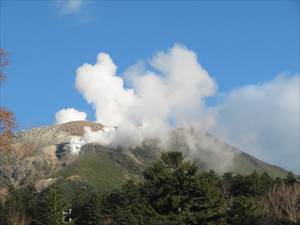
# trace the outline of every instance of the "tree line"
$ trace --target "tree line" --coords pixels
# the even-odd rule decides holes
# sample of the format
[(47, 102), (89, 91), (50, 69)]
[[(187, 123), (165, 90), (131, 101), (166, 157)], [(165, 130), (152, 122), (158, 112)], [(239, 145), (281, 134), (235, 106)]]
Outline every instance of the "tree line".
[(200, 171), (196, 165), (190, 161), (186, 160), (181, 152), (168, 152), (161, 155), (160, 159), (148, 166), (143, 173), (143, 178), (139, 181), (130, 180), (120, 188), (109, 193), (101, 193), (84, 189), (79, 189), (72, 200), (66, 201), (64, 197), (65, 193), (59, 182), (55, 183), (43, 192), (37, 193), (31, 185), (21, 189), (10, 188), (8, 196), (0, 203), (0, 225), (63, 225), (67, 224), (80, 225), (300, 225), (300, 184), (298, 178), (291, 173), (284, 179), (270, 177), (267, 173), (259, 174), (255, 172), (244, 176), (228, 172), (221, 176), (212, 171), (206, 172)]

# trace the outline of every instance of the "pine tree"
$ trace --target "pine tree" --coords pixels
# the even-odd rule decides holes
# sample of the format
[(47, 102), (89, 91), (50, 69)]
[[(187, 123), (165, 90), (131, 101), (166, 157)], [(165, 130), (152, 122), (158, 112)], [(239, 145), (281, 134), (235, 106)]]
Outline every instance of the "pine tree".
[(78, 187), (74, 187), (76, 188), (74, 192), (73, 196), (71, 200), (72, 210), (70, 217), (74, 220), (75, 224), (79, 224), (80, 225), (80, 220), (82, 217), (83, 211), (83, 207), (84, 207), (86, 202), (89, 200), (90, 190), (85, 186), (80, 186)]
[(224, 210), (225, 210), (224, 201), (221, 190), (221, 182), (214, 172), (198, 174), (198, 169), (196, 165), (185, 160), (181, 152), (170, 152), (168, 153), (163, 153), (160, 161), (156, 162), (145, 171), (145, 181), (142, 187), (150, 204), (156, 211), (160, 215), (170, 219), (170, 224), (174, 223), (179, 224), (223, 224)]
[(66, 205), (63, 200), (62, 195), (62, 190), (56, 183), (48, 189), (43, 195), (38, 207), (38, 218), (34, 219), (36, 223), (42, 225), (64, 225), (69, 223), (64, 222), (64, 210), (66, 210)]
[(145, 199), (144, 194), (141, 190), (141, 184), (135, 184), (132, 180), (123, 185), (122, 190), (112, 192), (104, 198), (102, 211), (103, 215), (103, 222), (109, 224), (115, 225), (126, 224), (130, 225), (139, 224), (157, 224), (155, 211)]
[(80, 219), (79, 217), (78, 219), (78, 223), (81, 225), (98, 225), (102, 224), (101, 209), (101, 199), (99, 194), (97, 193), (93, 193), (87, 202), (84, 204)]
[(158, 213), (163, 214), (177, 214), (186, 207), (187, 203), (188, 194), (189, 190), (188, 186), (195, 185), (197, 177), (197, 167), (193, 164), (183, 161), (183, 155), (178, 152), (171, 152), (169, 153), (163, 153), (160, 160), (149, 167), (144, 173), (145, 181), (143, 185), (143, 190), (144, 190), (149, 202)]
[(199, 175), (197, 188), (195, 190), (191, 200), (192, 200), (191, 206), (188, 210), (193, 213), (193, 217), (188, 217), (188, 219), (193, 218), (193, 221), (190, 221), (189, 224), (217, 224), (219, 225), (224, 224), (225, 208), (225, 202), (224, 197), (222, 191), (222, 184), (220, 178), (212, 171), (208, 173), (204, 172)]
[(266, 190), (265, 184), (263, 179), (267, 178), (265, 174), (262, 178), (260, 177), (258, 173), (254, 171), (254, 172), (249, 175), (245, 176), (239, 175), (234, 176), (232, 182), (230, 189), (231, 189), (231, 195), (236, 197), (239, 196), (245, 196), (252, 197), (262, 195)]
[(240, 196), (233, 198), (231, 205), (227, 212), (227, 220), (228, 224), (237, 225), (261, 225), (260, 221), (261, 215), (259, 211), (259, 207), (257, 203), (256, 203), (254, 199), (244, 196)]
[(289, 185), (291, 185), (297, 182), (296, 176), (291, 172), (288, 172), (288, 173), (285, 179), (284, 180), (285, 183)]
[(273, 186), (274, 184), (274, 180), (271, 176), (270, 177), (268, 173), (264, 172), (261, 176), (260, 178), (262, 187), (263, 189), (263, 194), (267, 193)]

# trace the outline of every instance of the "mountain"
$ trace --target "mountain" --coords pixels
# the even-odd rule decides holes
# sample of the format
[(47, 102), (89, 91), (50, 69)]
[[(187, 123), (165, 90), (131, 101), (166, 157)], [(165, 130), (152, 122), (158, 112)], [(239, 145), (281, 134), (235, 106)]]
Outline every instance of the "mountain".
[(212, 135), (205, 133), (198, 133), (192, 130), (185, 132), (180, 129), (174, 131), (172, 144), (166, 149), (160, 149), (154, 141), (146, 143), (139, 147), (128, 149), (124, 149), (120, 147), (116, 149), (102, 146), (96, 143), (92, 143), (84, 145), (82, 147), (72, 144), (72, 140), (82, 137), (84, 133), (84, 127), (89, 127), (94, 131), (104, 128), (101, 124), (85, 121), (77, 121), (58, 125), (40, 127), (29, 130), (16, 133), (13, 140), (12, 150), (9, 154), (0, 152), (0, 194), (6, 192), (8, 185), (21, 186), (30, 184), (35, 186), (37, 190), (42, 190), (58, 180), (64, 184), (70, 191), (70, 195), (73, 190), (72, 186), (83, 187), (87, 186), (102, 191), (107, 191), (116, 188), (128, 179), (140, 179), (143, 171), (145, 167), (159, 157), (161, 151), (174, 150), (183, 151), (186, 156), (193, 161), (203, 170), (208, 170), (212, 169), (220, 173), (228, 171), (232, 171), (236, 173), (246, 174), (255, 170), (259, 173), (267, 172), (274, 177), (284, 177), (288, 172), (279, 167), (264, 162), (227, 144), (222, 142)]

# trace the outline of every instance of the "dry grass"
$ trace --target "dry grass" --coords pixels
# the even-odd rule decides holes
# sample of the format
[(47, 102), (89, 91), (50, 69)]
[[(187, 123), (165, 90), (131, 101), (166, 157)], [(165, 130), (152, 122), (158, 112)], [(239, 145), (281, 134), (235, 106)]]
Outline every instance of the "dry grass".
[(104, 127), (101, 124), (88, 121), (73, 121), (75, 122), (70, 122), (63, 124), (57, 126), (59, 126), (58, 129), (66, 132), (72, 134), (70, 135), (81, 136), (84, 134), (84, 127), (89, 127), (94, 131), (100, 130)]
[(300, 223), (300, 183), (295, 183), (289, 185), (282, 183), (281, 184), (275, 185), (271, 191), (267, 195), (262, 198), (262, 202), (264, 207), (264, 212), (267, 217), (269, 224), (273, 224), (276, 221), (291, 221), (295, 223)]

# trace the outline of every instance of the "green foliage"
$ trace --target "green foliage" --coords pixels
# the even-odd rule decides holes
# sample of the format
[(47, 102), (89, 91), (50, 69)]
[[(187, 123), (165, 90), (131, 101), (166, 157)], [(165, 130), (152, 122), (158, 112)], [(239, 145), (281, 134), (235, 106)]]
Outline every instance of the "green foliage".
[(38, 205), (38, 218), (36, 219), (36, 223), (42, 225), (62, 225), (67, 224), (64, 220), (64, 212), (67, 208), (65, 203), (63, 200), (62, 196), (62, 192), (59, 186), (55, 184), (49, 188), (41, 197), (41, 199)]
[[(229, 181), (230, 185), (230, 191), (233, 196), (238, 196), (242, 195), (244, 196), (253, 197), (261, 195), (265, 193), (271, 188), (274, 183), (273, 179), (268, 175), (269, 174), (264, 173), (260, 176), (258, 173), (254, 172), (247, 176), (237, 175), (230, 178), (231, 180)], [(227, 182), (229, 178), (227, 176)]]
[[(60, 171), (57, 175), (66, 178), (72, 178), (68, 181), (71, 181), (73, 178), (76, 183), (76, 178), (79, 178), (80, 181), (84, 180), (92, 187), (97, 190), (102, 191), (108, 191), (112, 189), (120, 186), (124, 182), (124, 178), (121, 170), (110, 160), (108, 155), (104, 152), (98, 152), (97, 154), (93, 153), (88, 153), (82, 156), (71, 165)], [(66, 182), (66, 187), (68, 186), (70, 190), (68, 191), (72, 192), (72, 186), (74, 182)]]
[[(92, 154), (83, 157), (66, 169), (60, 172), (60, 175), (66, 178), (74, 175), (88, 179), (95, 179), (94, 184), (90, 187), (81, 182), (74, 181), (77, 185), (73, 186), (63, 180), (56, 183), (42, 193), (36, 193), (33, 187), (28, 187), (20, 189), (10, 188), (8, 197), (0, 205), (0, 225), (10, 224), (7, 219), (15, 212), (27, 218), (33, 218), (31, 225), (63, 225), (68, 224), (83, 225), (196, 225), (296, 225), (297, 220), (284, 217), (284, 221), (278, 220), (272, 220), (271, 210), (262, 210), (261, 205), (265, 207), (263, 199), (270, 199), (270, 190), (277, 185), (284, 185), (286, 193), (290, 197), (288, 190), (296, 192), (293, 188), (298, 179), (293, 174), (289, 174), (285, 179), (274, 179), (266, 173), (259, 174), (254, 172), (246, 176), (236, 175), (230, 172), (225, 174), (221, 177), (214, 172), (200, 172), (197, 166), (189, 161), (185, 160), (181, 152), (170, 152), (162, 154), (160, 159), (149, 165), (143, 174), (143, 180), (129, 180), (119, 188), (104, 194), (103, 190), (108, 190), (115, 181), (119, 185), (122, 179), (118, 177), (119, 171), (118, 167), (112, 165), (105, 154), (98, 158)], [(72, 213), (66, 217), (63, 213), (72, 207)], [(103, 183), (103, 187), (101, 191), (94, 188)], [(77, 171), (77, 166), (86, 169)], [(280, 191), (274, 194), (281, 194), (285, 191)], [(64, 221), (72, 218), (71, 222)]]
[(285, 183), (290, 185), (296, 183), (297, 183), (297, 179), (295, 175), (291, 172), (289, 172), (284, 180)]
[(225, 205), (220, 186), (221, 182), (217, 175), (212, 172), (199, 174), (198, 169), (195, 165), (184, 160), (182, 153), (176, 152), (163, 153), (160, 160), (148, 167), (144, 173), (144, 181), (138, 184), (130, 182), (126, 184), (120, 192), (110, 194), (106, 200), (107, 215), (111, 215), (113, 224), (202, 224), (222, 224), (224, 220)]
[(34, 210), (35, 204), (35, 196), (33, 187), (31, 186), (26, 187), (22, 189), (17, 189), (12, 186), (10, 186), (8, 191), (8, 195), (5, 201), (0, 203), (0, 225), (5, 225), (9, 223), (8, 220), (12, 218), (13, 217), (22, 216), (27, 218), (27, 215), (32, 215)]
[(111, 193), (104, 198), (103, 203), (103, 211), (104, 221), (111, 221), (112, 224), (156, 224), (149, 221), (155, 220), (156, 214), (154, 210), (146, 200), (139, 185), (136, 184), (130, 181), (124, 185), (120, 191), (116, 191)]
[(263, 193), (267, 192), (268, 191), (272, 188), (275, 183), (274, 179), (270, 176), (269, 175), (269, 174), (265, 172), (261, 175), (260, 180), (260, 182), (262, 186)]
[[(77, 187), (72, 191), (74, 192), (73, 197), (70, 202), (72, 209), (72, 211), (70, 217), (71, 218), (78, 223), (82, 220), (84, 215), (82, 215), (83, 208), (86, 204), (90, 198), (90, 190), (88, 189), (84, 186), (79, 186), (81, 187)], [(64, 191), (66, 192), (65, 188)]]
[(148, 198), (149, 202), (158, 213), (163, 214), (177, 213), (181, 210), (183, 210), (188, 207), (189, 192), (193, 192), (197, 187), (197, 167), (193, 164), (183, 161), (183, 157), (181, 153), (174, 152), (167, 154), (166, 153), (162, 154), (161, 160), (155, 163), (146, 170), (144, 174), (145, 180), (143, 186), (145, 193), (146, 197)]
[(252, 156), (246, 153), (240, 153), (242, 154), (238, 154), (234, 157), (233, 161), (232, 172), (245, 175), (251, 173), (255, 169), (257, 173), (261, 174), (264, 172), (268, 173), (270, 176), (274, 177), (278, 177), (282, 178), (286, 176), (287, 172), (283, 169), (279, 167), (270, 165), (261, 161), (258, 160)]
[(245, 197), (246, 196), (238, 196), (240, 197), (235, 197), (232, 201), (229, 208), (227, 212), (227, 217), (226, 217), (228, 224), (233, 225), (261, 225), (260, 220), (261, 216), (259, 212), (259, 208), (258, 204), (254, 199)]
[(100, 225), (102, 220), (101, 212), (102, 207), (101, 202), (101, 197), (98, 193), (94, 193), (89, 197), (88, 201), (85, 202), (82, 208), (81, 216), (78, 218), (78, 222), (82, 225)]

